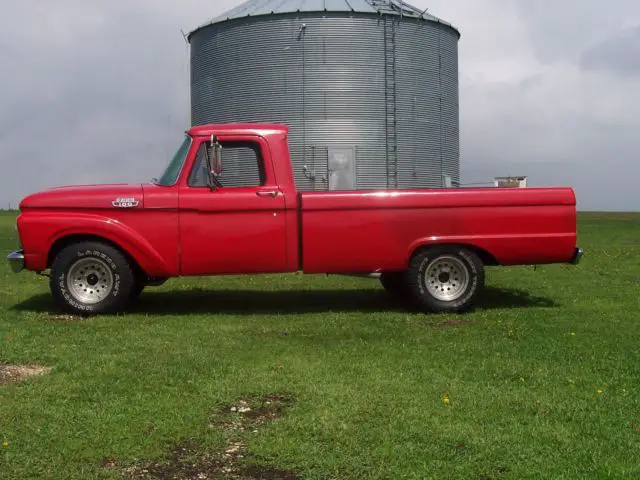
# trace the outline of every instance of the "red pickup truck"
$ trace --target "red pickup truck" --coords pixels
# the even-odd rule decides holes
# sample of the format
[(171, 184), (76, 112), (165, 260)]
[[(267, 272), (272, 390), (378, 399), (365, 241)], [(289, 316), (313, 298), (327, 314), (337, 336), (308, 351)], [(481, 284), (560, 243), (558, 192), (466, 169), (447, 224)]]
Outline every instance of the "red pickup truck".
[(578, 263), (584, 252), (576, 246), (576, 198), (572, 188), (498, 188), (297, 192), (288, 151), (288, 127), (274, 124), (223, 124), (191, 127), (160, 179), (149, 183), (76, 186), (49, 189), (23, 198), (17, 223), (21, 249), (7, 257), (15, 273), (25, 269), (40, 273), (49, 270), (51, 292), (60, 308), (74, 314), (89, 315), (122, 311), (147, 286), (161, 284), (171, 277), (295, 272), (377, 276), (384, 288), (427, 312), (459, 312), (471, 308), (485, 284), (484, 266)]

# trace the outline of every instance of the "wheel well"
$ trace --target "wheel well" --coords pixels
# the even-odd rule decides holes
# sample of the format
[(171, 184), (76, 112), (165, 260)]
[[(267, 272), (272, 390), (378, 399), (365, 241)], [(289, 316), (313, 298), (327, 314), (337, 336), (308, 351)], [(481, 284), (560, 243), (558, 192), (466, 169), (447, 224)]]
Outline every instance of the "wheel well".
[(54, 242), (49, 251), (47, 261), (47, 268), (50, 268), (57, 255), (66, 247), (75, 243), (85, 242), (89, 241), (102, 243), (110, 246), (122, 253), (129, 262), (135, 274), (139, 277), (145, 274), (143, 270), (137, 262), (128, 252), (115, 242), (97, 235), (83, 234), (76, 234), (63, 237)]
[(439, 247), (466, 248), (476, 253), (485, 266), (497, 266), (500, 264), (493, 254), (475, 245), (458, 243), (453, 244), (449, 243), (444, 244), (440, 243), (435, 243), (433, 244), (425, 245), (418, 248), (413, 252), (412, 257), (416, 255), (419, 252)]

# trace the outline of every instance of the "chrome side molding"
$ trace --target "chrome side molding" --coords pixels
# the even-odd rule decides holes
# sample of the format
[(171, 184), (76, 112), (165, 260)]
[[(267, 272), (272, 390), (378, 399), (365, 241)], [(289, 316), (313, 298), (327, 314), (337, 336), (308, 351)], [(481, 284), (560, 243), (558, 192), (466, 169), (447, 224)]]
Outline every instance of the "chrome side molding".
[(8, 255), (6, 259), (12, 269), (13, 273), (18, 273), (24, 270), (24, 255), (22, 250), (18, 250), (20, 251), (13, 252)]
[(574, 265), (578, 265), (581, 261), (585, 253), (583, 249), (581, 248), (576, 248), (572, 259), (570, 263)]

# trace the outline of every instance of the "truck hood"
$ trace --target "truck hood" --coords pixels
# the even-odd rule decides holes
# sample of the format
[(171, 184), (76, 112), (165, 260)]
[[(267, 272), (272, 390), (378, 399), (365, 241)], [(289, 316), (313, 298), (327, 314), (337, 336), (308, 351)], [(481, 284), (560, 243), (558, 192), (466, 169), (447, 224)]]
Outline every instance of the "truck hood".
[(132, 184), (124, 183), (122, 184), (81, 185), (54, 187), (27, 196), (20, 202), (20, 209), (49, 208), (94, 209), (135, 208), (144, 208), (143, 184)]

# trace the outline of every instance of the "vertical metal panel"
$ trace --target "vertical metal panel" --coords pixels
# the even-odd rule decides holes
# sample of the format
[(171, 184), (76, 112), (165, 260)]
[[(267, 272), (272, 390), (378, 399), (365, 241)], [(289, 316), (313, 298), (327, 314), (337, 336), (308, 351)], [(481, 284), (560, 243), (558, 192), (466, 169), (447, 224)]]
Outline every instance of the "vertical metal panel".
[(329, 176), (328, 180), (329, 186), (329, 190), (352, 190), (356, 189), (357, 185), (355, 166), (355, 157), (353, 148), (339, 148), (333, 147), (328, 149), (328, 162)]
[[(329, 12), (322, 14), (287, 14), (238, 19), (201, 28), (191, 35), (192, 124), (244, 121), (286, 122), (290, 127), (290, 148), (295, 179), (299, 190), (324, 190), (329, 188), (327, 165), (329, 148), (354, 147), (357, 189), (387, 188), (387, 175), (385, 99), (385, 52), (384, 19), (376, 15)], [(441, 187), (443, 175), (451, 175), (454, 184), (459, 181), (459, 157), (457, 44), (459, 34), (452, 28), (435, 22), (413, 19), (399, 21), (396, 39), (396, 88), (397, 104), (398, 188)]]
[(399, 179), (401, 187), (443, 187), (443, 175), (450, 175), (453, 184), (459, 184), (459, 114), (457, 52), (458, 34), (450, 28), (432, 22), (401, 22), (397, 36), (397, 53), (398, 111), (400, 116), (398, 121), (399, 149)]

